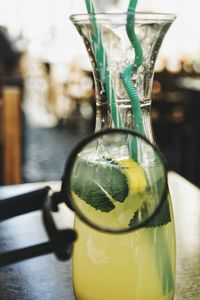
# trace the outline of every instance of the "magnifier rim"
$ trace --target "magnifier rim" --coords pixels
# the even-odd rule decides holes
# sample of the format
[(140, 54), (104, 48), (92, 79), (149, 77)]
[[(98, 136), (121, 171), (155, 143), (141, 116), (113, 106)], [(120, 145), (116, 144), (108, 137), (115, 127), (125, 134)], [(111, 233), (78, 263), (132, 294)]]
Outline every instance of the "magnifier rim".
[[(124, 129), (118, 128), (110, 128), (108, 129), (104, 129), (100, 131), (95, 132), (92, 134), (82, 139), (72, 150), (66, 162), (63, 176), (62, 181), (62, 185), (61, 189), (64, 199), (63, 199), (67, 206), (76, 213), (79, 218), (86, 224), (93, 228), (99, 231), (103, 231), (107, 233), (113, 233), (118, 234), (133, 231), (146, 226), (151, 222), (160, 210), (162, 206), (166, 200), (168, 188), (167, 187), (167, 166), (166, 161), (164, 156), (157, 146), (153, 144), (144, 136), (134, 130), (130, 129), (122, 128)], [(78, 207), (73, 203), (72, 198), (70, 190), (66, 188), (70, 184), (71, 176), (71, 171), (74, 165), (77, 155), (83, 147), (91, 141), (97, 138), (106, 134), (112, 134), (113, 132), (124, 133), (132, 135), (140, 138), (153, 148), (160, 158), (163, 164), (164, 176), (164, 180), (165, 186), (161, 196), (161, 200), (159, 204), (151, 215), (145, 220), (138, 224), (133, 227), (131, 227), (120, 229), (110, 229), (106, 227), (94, 223), (87, 218), (85, 216)]]

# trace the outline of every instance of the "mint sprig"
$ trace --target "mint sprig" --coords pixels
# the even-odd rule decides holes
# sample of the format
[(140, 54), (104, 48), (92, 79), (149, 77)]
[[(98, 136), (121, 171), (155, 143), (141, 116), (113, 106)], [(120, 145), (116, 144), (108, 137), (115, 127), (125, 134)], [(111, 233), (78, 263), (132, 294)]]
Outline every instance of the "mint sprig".
[[(166, 197), (160, 209), (154, 217), (154, 218), (149, 221), (145, 226), (147, 228), (152, 228), (154, 227), (166, 225), (167, 223), (171, 221), (170, 211), (169, 204), (167, 197)], [(139, 223), (141, 219), (146, 220), (149, 216), (148, 203), (150, 196), (152, 199), (153, 195), (148, 192), (146, 194), (147, 201), (144, 201), (142, 208), (141, 208), (137, 211), (135, 213), (133, 217), (130, 221), (129, 226), (132, 227), (133, 227)]]
[(154, 227), (166, 225), (167, 223), (171, 221), (170, 211), (169, 204), (167, 197), (166, 197), (163, 204), (161, 208), (152, 220), (151, 219), (145, 227)]
[(80, 197), (84, 201), (96, 209), (104, 212), (108, 212), (114, 209), (116, 207), (111, 200), (111, 198), (119, 202), (123, 202), (126, 198), (128, 194), (128, 185), (126, 176), (121, 172), (121, 167), (117, 164), (108, 159), (105, 163), (97, 162), (90, 162), (79, 157), (76, 161), (73, 172), (72, 180), (71, 185), (72, 191)]

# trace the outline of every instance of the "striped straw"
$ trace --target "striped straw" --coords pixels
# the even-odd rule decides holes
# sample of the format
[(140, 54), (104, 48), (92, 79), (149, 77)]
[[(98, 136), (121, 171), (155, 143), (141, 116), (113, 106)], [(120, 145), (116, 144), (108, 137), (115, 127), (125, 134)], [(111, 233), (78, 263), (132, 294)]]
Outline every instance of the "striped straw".
[(127, 16), (127, 22), (126, 26), (127, 34), (132, 45), (135, 51), (135, 58), (134, 63), (126, 67), (120, 76), (131, 102), (133, 119), (134, 120), (135, 128), (139, 133), (144, 134), (144, 128), (142, 118), (142, 113), (140, 105), (140, 101), (136, 90), (134, 86), (133, 87), (132, 78), (133, 72), (137, 70), (142, 64), (143, 60), (143, 53), (141, 45), (139, 40), (138, 39), (134, 29), (135, 27), (135, 9), (137, 4), (137, 0), (130, 0)]

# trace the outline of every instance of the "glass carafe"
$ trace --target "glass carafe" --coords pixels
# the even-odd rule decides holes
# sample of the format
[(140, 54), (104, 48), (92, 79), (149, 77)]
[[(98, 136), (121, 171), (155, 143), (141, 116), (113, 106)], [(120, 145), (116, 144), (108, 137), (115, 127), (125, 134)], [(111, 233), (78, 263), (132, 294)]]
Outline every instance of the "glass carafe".
[[(167, 198), (160, 212), (148, 226), (129, 233), (117, 234), (104, 233), (91, 228), (76, 217), (74, 225), (79, 235), (78, 240), (75, 244), (73, 255), (73, 281), (76, 300), (173, 300), (175, 284), (175, 235), (173, 214), (169, 193)], [(133, 117), (131, 103), (120, 77), (125, 67), (133, 63), (135, 56), (135, 51), (127, 35), (127, 14), (106, 14), (92, 15), (73, 15), (71, 19), (83, 39), (91, 61), (95, 81), (96, 101), (96, 130), (114, 126), (107, 90), (105, 88), (105, 71), (109, 77), (109, 84), (114, 94), (123, 127), (137, 129), (137, 121)], [(139, 96), (145, 135), (154, 144), (152, 130), (150, 113), (151, 105), (151, 92), (155, 61), (163, 39), (166, 33), (174, 19), (174, 15), (168, 14), (136, 13), (134, 17), (135, 26), (134, 30), (141, 43), (144, 57), (142, 65), (133, 73), (132, 82)], [(97, 56), (98, 51), (102, 46), (104, 50), (104, 55)], [(99, 36), (95, 35), (97, 28)]]

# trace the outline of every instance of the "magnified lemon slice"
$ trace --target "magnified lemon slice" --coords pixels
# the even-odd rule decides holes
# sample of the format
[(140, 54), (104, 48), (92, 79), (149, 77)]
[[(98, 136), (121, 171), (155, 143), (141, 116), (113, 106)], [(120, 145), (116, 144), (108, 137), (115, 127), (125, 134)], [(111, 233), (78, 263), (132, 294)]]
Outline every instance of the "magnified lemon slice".
[(128, 182), (129, 192), (129, 193), (133, 192), (138, 193), (136, 192), (141, 192), (145, 190), (147, 185), (147, 182), (145, 173), (142, 167), (132, 159), (130, 158), (125, 160), (120, 160), (119, 163), (123, 170), (123, 172), (126, 176)]

